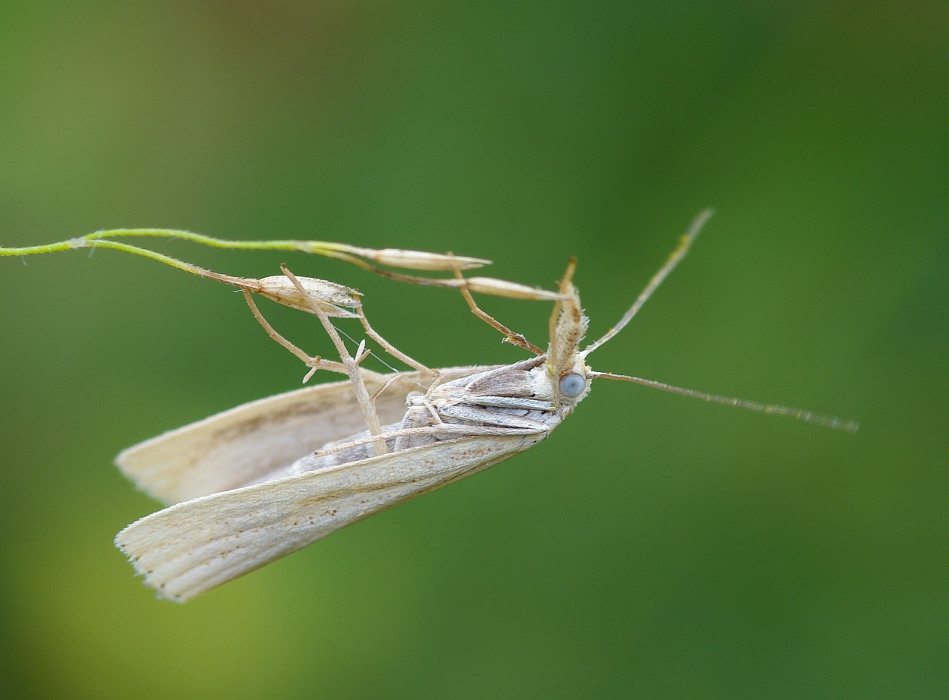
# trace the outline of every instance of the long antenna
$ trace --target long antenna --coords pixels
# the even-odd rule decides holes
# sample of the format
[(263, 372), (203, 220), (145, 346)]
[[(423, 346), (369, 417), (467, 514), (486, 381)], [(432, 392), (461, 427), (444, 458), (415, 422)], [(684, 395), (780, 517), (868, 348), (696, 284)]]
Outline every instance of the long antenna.
[(653, 293), (687, 253), (692, 243), (710, 217), (714, 214), (714, 210), (710, 208), (701, 212), (693, 222), (687, 232), (682, 238), (680, 244), (660, 270), (655, 274), (646, 287), (620, 321), (604, 335), (596, 341), (585, 348), (580, 354), (580, 358), (585, 358), (591, 353), (618, 333), (628, 324)]
[(758, 412), (782, 416), (835, 429), (853, 433), (857, 432), (859, 428), (859, 422), (820, 414), (803, 409), (771, 404), (764, 404), (743, 399), (723, 396), (687, 389), (652, 380), (631, 376), (597, 372), (591, 372), (592, 377), (627, 381), (659, 389), (673, 393), (709, 402), (732, 406)]

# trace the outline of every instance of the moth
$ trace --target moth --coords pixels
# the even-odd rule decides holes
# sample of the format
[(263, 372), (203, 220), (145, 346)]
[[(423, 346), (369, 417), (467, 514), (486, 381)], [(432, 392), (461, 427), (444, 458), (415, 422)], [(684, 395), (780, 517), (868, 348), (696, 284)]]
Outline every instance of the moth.
[[(310, 387), (255, 401), (159, 436), (121, 452), (116, 464), (138, 487), (169, 506), (124, 528), (114, 541), (159, 597), (182, 602), (308, 545), (352, 523), (482, 471), (527, 450), (548, 437), (589, 394), (594, 379), (605, 378), (635, 382), (706, 400), (795, 418), (853, 431), (857, 424), (800, 410), (707, 394), (630, 376), (594, 371), (587, 363), (590, 354), (622, 330), (686, 253), (710, 213), (706, 212), (695, 222), (680, 245), (617, 324), (599, 339), (580, 350), (589, 323), (572, 280), (574, 264), (569, 265), (555, 295), (546, 297), (555, 299), (546, 351), (536, 347), (478, 309), (465, 285), (458, 285), (474, 312), (503, 332), (509, 341), (534, 352), (532, 357), (509, 365), (456, 367), (379, 375), (358, 368), (364, 345), (351, 357), (337, 344), (348, 380)], [(285, 293), (299, 292), (302, 306), (309, 288), (286, 270)], [(319, 316), (333, 336), (326, 307)], [(273, 337), (289, 345), (258, 316)], [(313, 369), (324, 361), (305, 357)]]

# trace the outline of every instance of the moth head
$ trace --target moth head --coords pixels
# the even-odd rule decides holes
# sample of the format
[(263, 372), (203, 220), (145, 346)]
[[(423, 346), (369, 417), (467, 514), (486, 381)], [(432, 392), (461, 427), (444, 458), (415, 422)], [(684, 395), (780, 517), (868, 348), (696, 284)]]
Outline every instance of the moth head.
[[(712, 210), (706, 210), (699, 215), (663, 267), (657, 272), (621, 319), (600, 338), (586, 346), (581, 352), (578, 348), (588, 328), (588, 319), (583, 313), (578, 292), (572, 282), (577, 260), (571, 259), (560, 283), (558, 295), (549, 324), (550, 341), (546, 363), (547, 373), (552, 383), (555, 396), (570, 399), (578, 396), (581, 401), (593, 378), (632, 379), (623, 375), (595, 372), (586, 364), (587, 357), (595, 350), (617, 335), (630, 321), (666, 277), (684, 256), (707, 220), (712, 216)], [(582, 390), (580, 385), (582, 379), (584, 386)]]

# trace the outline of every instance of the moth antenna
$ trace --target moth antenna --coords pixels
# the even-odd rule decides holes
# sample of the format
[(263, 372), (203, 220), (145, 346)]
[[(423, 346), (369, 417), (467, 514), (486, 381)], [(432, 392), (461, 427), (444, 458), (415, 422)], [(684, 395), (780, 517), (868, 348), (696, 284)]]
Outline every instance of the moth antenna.
[(680, 244), (670, 256), (665, 264), (653, 277), (633, 304), (616, 325), (600, 338), (586, 347), (579, 355), (583, 359), (622, 330), (636, 314), (659, 286), (685, 256), (694, 240), (698, 235), (710, 217), (714, 214), (714, 210), (710, 208), (701, 212), (692, 223), (688, 231), (682, 238)]
[(847, 420), (836, 417), (819, 414), (803, 409), (771, 404), (764, 404), (743, 399), (717, 395), (683, 388), (652, 380), (631, 376), (597, 372), (591, 372), (592, 377), (627, 381), (659, 389), (673, 393), (709, 402), (732, 406), (757, 412), (788, 417), (798, 420), (852, 433), (856, 433), (859, 428), (859, 422), (852, 420)]

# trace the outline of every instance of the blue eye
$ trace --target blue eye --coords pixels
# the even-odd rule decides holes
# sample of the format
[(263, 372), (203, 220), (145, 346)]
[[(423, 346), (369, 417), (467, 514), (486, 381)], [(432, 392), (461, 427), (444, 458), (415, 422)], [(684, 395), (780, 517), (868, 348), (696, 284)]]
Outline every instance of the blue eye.
[(577, 373), (568, 373), (561, 378), (559, 384), (560, 393), (569, 398), (574, 398), (580, 395), (585, 389), (586, 383), (584, 377)]

